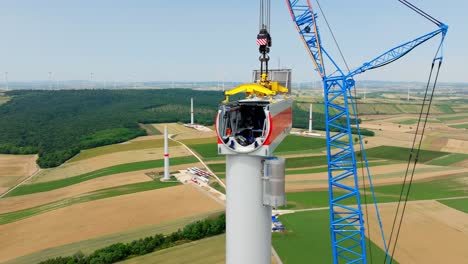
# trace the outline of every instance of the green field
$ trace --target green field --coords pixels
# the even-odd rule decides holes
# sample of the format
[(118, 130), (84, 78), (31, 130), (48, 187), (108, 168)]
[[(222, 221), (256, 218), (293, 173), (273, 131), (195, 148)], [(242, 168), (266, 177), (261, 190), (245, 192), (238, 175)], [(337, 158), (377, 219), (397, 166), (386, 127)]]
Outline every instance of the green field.
[[(372, 148), (366, 150), (366, 154), (367, 158), (376, 158), (392, 160), (408, 161), (410, 150), (409, 148), (398, 147), (390, 146), (380, 146)], [(429, 161), (449, 154), (450, 153), (444, 152), (435, 151), (427, 150), (423, 150), (421, 149), (419, 153), (419, 162), (424, 163)], [(414, 160), (414, 155), (413, 158)]]
[[(305, 174), (326, 172), (328, 169), (326, 165), (326, 161), (318, 165), (315, 161), (311, 161), (318, 157), (319, 161), (322, 162), (325, 156), (308, 156), (310, 157), (298, 158), (291, 158), (287, 159), (287, 162), (292, 162), (295, 165), (314, 164), (316, 165), (308, 166), (288, 167), (288, 163), (287, 164), (286, 175)], [(226, 167), (225, 163), (217, 163), (215, 164), (208, 164), (209, 168), (220, 178), (225, 178)], [(392, 161), (368, 161), (369, 167), (396, 164), (396, 162)], [(314, 167), (316, 168), (302, 169), (295, 169), (297, 168), (301, 168), (304, 167)], [(359, 163), (358, 168), (362, 168), (364, 166)]]
[(162, 250), (142, 256), (134, 258), (121, 262), (123, 264), (151, 263), (172, 264), (186, 263), (195, 264), (202, 264), (209, 263), (207, 264), (224, 263), (225, 261), (225, 234), (216, 236), (192, 242)]
[(292, 168), (313, 167), (318, 166), (322, 166), (327, 164), (327, 156), (323, 155), (321, 156), (315, 156), (287, 158), (286, 161), (286, 167), (287, 169)]
[[(286, 167), (287, 169), (308, 167), (323, 166), (327, 164), (327, 157), (325, 156), (307, 156), (305, 157), (301, 157), (287, 158), (286, 161)], [(218, 163), (214, 164), (208, 164), (208, 165), (213, 172), (225, 173), (226, 169), (226, 167), (225, 163)], [(314, 170), (318, 170), (318, 172), (322, 172), (324, 168), (318, 168), (316, 169), (311, 169)]]
[[(65, 187), (93, 179), (114, 174), (148, 169), (162, 167), (164, 163), (164, 160), (152, 160), (150, 161), (146, 161), (123, 164), (105, 168), (73, 177), (52, 181), (33, 184), (22, 185), (6, 195), (6, 197), (16, 196), (49, 191)], [(176, 165), (194, 163), (199, 161), (194, 157), (178, 157), (171, 159), (171, 164)]]
[[(67, 162), (73, 162), (82, 160), (87, 159), (98, 156), (117, 152), (126, 151), (145, 149), (156, 148), (162, 148), (164, 145), (164, 139), (156, 139), (154, 140), (147, 140), (141, 141), (127, 142), (123, 144), (116, 144), (84, 150), (83, 150), (77, 155)], [(176, 142), (169, 140), (169, 146), (175, 146), (180, 145)]]
[(220, 192), (225, 194), (226, 192), (225, 188), (224, 187), (220, 185), (220, 183), (216, 181), (212, 181), (209, 185), (213, 188), (219, 191)]
[(91, 253), (97, 249), (117, 243), (128, 243), (128, 242), (155, 234), (168, 234), (178, 230), (190, 223), (207, 218), (213, 215), (217, 215), (219, 211), (215, 211), (198, 215), (182, 218), (172, 221), (164, 222), (156, 225), (152, 225), (129, 230), (119, 233), (112, 234), (83, 241), (73, 243), (57, 247), (47, 249), (8, 261), (4, 264), (25, 264), (36, 263), (51, 258), (61, 256), (69, 256), (79, 251), (81, 251), (86, 254)]
[(460, 129), (468, 129), (468, 123), (463, 123), (465, 124), (450, 125), (449, 127)]
[(456, 120), (467, 119), (468, 117), (468, 115), (466, 114), (459, 114), (455, 115), (452, 115), (441, 117), (436, 118), (442, 121), (452, 121)]
[(284, 154), (288, 154), (292, 152), (302, 151), (306, 151), (310, 153), (320, 152), (324, 150), (326, 146), (326, 140), (323, 138), (306, 137), (294, 135), (288, 135), (277, 148), (275, 151), (275, 155)]
[(223, 159), (225, 158), (224, 155), (219, 155), (218, 153), (217, 144), (218, 143), (214, 142), (212, 143), (196, 144), (192, 144), (188, 145), (189, 147), (195, 151), (206, 161), (212, 160)]
[(436, 105), (436, 106), (439, 110), (441, 112), (445, 114), (451, 114), (455, 113), (455, 112), (451, 106), (452, 105), (446, 104), (442, 104), (440, 105)]
[[(283, 233), (274, 233), (272, 243), (279, 256), (284, 264), (307, 263), (332, 263), (331, 241), (330, 237), (329, 214), (329, 210), (320, 210), (316, 211), (299, 212), (285, 215), (279, 217), (287, 231)], [(375, 263), (382, 263), (384, 259), (385, 255), (384, 251), (366, 238), (366, 243), (371, 245), (372, 258)], [(369, 250), (367, 250), (368, 254), (368, 258), (370, 262)]]
[[(468, 197), (466, 198), (455, 199), (447, 200), (442, 200), (438, 201), (448, 206), (458, 210), (464, 212), (468, 214)], [(468, 191), (467, 194), (468, 196)]]
[(218, 172), (225, 173), (226, 169), (226, 164), (224, 163), (218, 163), (214, 164), (208, 164), (208, 166), (212, 171), (216, 173)]
[[(320, 138), (305, 137), (293, 135), (288, 135), (275, 151), (275, 155), (282, 154), (305, 153), (315, 153), (323, 151), (326, 145), (325, 140), (326, 139)], [(200, 141), (188, 140), (182, 141), (185, 143), (203, 157), (206, 161), (213, 160), (217, 160), (224, 159), (224, 156), (218, 154), (217, 143), (210, 138), (210, 143), (199, 143), (205, 141)]]
[(22, 210), (1, 214), (0, 215), (0, 225), (13, 222), (36, 215), (68, 206), (74, 205), (75, 204), (88, 202), (117, 196), (140, 192), (163, 188), (179, 185), (179, 182), (162, 182), (158, 179), (153, 181), (143, 182), (109, 188), (99, 190), (83, 194), (79, 196), (65, 199)]
[[(418, 121), (418, 119), (407, 119), (407, 120), (396, 122), (398, 124), (409, 125), (416, 124)], [(430, 119), (426, 121), (429, 123), (440, 123), (440, 121), (436, 120), (432, 120)]]
[[(290, 169), (286, 170), (286, 175), (303, 174), (317, 173), (324, 172), (328, 171), (328, 168), (325, 164), (323, 167), (308, 169), (298, 169), (300, 170), (293, 169), (295, 170)], [(368, 163), (369, 167), (380, 166), (385, 165), (396, 164), (398, 164), (392, 161), (369, 161)], [(363, 168), (365, 164), (358, 163), (356, 168)], [(312, 158), (314, 157), (309, 157)]]
[(430, 161), (430, 162), (426, 163), (432, 165), (445, 166), (449, 166), (451, 165), (462, 161), (468, 159), (468, 154), (463, 154), (453, 153)]
[[(413, 182), (408, 200), (412, 201), (419, 200), (427, 200), (467, 196), (468, 192), (464, 188), (468, 187), (462, 185), (459, 180), (467, 176), (459, 176), (445, 179), (440, 179), (424, 182)], [(319, 191), (297, 192), (291, 193), (287, 193), (287, 200), (288, 204), (286, 209), (297, 209), (314, 208), (327, 207), (329, 203), (328, 200), (328, 190)], [(401, 190), (401, 184), (379, 186), (375, 187), (376, 198), (378, 203), (393, 202), (398, 201)], [(367, 197), (363, 197), (363, 189), (361, 189), (361, 201), (363, 204), (366, 199), (368, 204), (373, 202), (369, 187), (367, 189)], [(355, 201), (351, 200), (346, 200), (343, 204), (355, 204)]]

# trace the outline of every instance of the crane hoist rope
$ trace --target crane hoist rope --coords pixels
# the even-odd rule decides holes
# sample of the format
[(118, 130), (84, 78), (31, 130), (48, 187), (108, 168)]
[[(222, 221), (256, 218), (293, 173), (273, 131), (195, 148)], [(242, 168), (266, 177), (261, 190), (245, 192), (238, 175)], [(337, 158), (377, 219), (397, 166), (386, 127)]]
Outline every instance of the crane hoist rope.
[(230, 96), (243, 92), (245, 92), (248, 98), (255, 96), (260, 98), (269, 97), (270, 101), (274, 103), (273, 96), (280, 94), (287, 96), (289, 89), (270, 79), (268, 63), (270, 59), (269, 54), (272, 43), (272, 39), (270, 33), (270, 24), (271, 0), (260, 0), (259, 29), (257, 36), (256, 42), (259, 48), (260, 56), (259, 55), (260, 67), (260, 76), (258, 83), (244, 84), (235, 88), (225, 92), (225, 98), (224, 103), (228, 103)]

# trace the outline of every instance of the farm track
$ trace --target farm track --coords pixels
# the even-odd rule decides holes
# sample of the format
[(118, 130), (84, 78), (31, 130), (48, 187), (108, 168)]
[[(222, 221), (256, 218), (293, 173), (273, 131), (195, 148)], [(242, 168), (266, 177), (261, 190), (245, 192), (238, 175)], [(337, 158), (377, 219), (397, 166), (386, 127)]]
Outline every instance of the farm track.
[(41, 170), (39, 168), (37, 171), (30, 176), (26, 178), (13, 187), (8, 190), (0, 195), (0, 198), (2, 198), (9, 193), (24, 183), (31, 179), (38, 174)]
[(198, 155), (188, 147), (188, 146), (181, 142), (172, 138), (172, 135), (169, 135), (169, 138), (174, 141), (180, 144), (188, 150), (192, 155), (196, 157), (209, 173), (213, 175), (220, 184), (222, 186), (225, 188), (226, 188), (226, 186), (224, 182), (214, 173), (200, 157), (199, 155)]

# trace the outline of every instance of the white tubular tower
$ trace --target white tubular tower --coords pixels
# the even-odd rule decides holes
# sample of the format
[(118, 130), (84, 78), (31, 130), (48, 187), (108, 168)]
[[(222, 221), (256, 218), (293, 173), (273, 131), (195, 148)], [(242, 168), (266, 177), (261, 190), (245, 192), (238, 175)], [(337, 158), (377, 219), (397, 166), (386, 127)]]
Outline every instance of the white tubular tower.
[(164, 129), (164, 175), (163, 180), (170, 180), (170, 176), (169, 161), (169, 157), (168, 140), (168, 133), (167, 126), (165, 126)]
[(193, 98), (191, 98), (191, 113), (190, 111), (191, 117), (191, 125), (194, 125), (194, 113), (193, 102)]
[(216, 127), (218, 135), (218, 154), (226, 154), (226, 264), (271, 264), (271, 219), (272, 207), (285, 206), (285, 197), (284, 178), (285, 174), (284, 159), (272, 157), (272, 152), (280, 143), (290, 131), (292, 122), (292, 100), (288, 98), (276, 97), (272, 100), (268, 98), (252, 98), (220, 105), (216, 121)]
[(312, 133), (312, 129), (313, 115), (313, 108), (312, 104), (310, 104), (310, 108), (309, 123), (309, 133)]
[(243, 263), (248, 264), (271, 264), (271, 214), (272, 210), (271, 206), (264, 206), (263, 203), (262, 157), (245, 155), (227, 155), (226, 160), (227, 185), (226, 196), (226, 263), (231, 264)]

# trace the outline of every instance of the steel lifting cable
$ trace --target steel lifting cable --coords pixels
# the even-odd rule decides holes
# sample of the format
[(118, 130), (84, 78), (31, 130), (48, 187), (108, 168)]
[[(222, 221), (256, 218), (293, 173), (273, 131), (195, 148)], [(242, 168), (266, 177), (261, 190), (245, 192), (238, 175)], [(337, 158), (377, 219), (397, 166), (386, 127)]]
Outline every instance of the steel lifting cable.
[[(352, 103), (353, 107), (354, 115), (360, 142), (359, 147), (360, 145), (360, 163), (362, 178), (363, 185), (364, 201), (365, 213), (366, 217), (367, 233), (369, 241), (371, 241), (370, 225), (368, 209), (367, 194), (367, 189), (365, 180), (364, 161), (364, 155), (363, 151), (362, 138), (361, 138), (358, 124), (359, 122), (359, 117), (358, 102), (357, 99), (353, 105)], [(367, 243), (370, 259), (370, 263), (372, 264), (373, 263), (372, 250), (371, 243)], [(350, 100), (353, 100), (353, 98), (357, 98), (357, 89), (355, 84), (354, 86), (354, 97)]]
[[(392, 263), (398, 240), (401, 229), (408, 200), (414, 176), (416, 165), (419, 158), (419, 154), (426, 127), (433, 98), (440, 70), (442, 64), (442, 60), (438, 58), (439, 62), (437, 69), (433, 85), (430, 94), (429, 99), (426, 100), (429, 89), (435, 62), (437, 59), (434, 59), (431, 66), (431, 71), (429, 77), (423, 102), (418, 120), (417, 128), (415, 134), (413, 142), (413, 146), (410, 153), (408, 164), (401, 190), (400, 197), (394, 219), (390, 236), (389, 245), (389, 250), (390, 248), (392, 239), (398, 216), (400, 206), (403, 198), (403, 194), (407, 180), (409, 168), (410, 167), (416, 142), (421, 121), (423, 119), (421, 134), (416, 150), (412, 169), (404, 199), (403, 206), (401, 213), (397, 230), (390, 260), (390, 264)], [(426, 102), (428, 102), (427, 109), (424, 113), (424, 107), (426, 106)], [(387, 260), (388, 253), (385, 260)]]
[(338, 43), (336, 39), (332, 29), (331, 28), (325, 15), (321, 7), (319, 0), (316, 0), (317, 4), (327, 26), (330, 32), (335, 44), (336, 45), (338, 50), (345, 65), (349, 73), (350, 69), (346, 60)]
[(438, 20), (434, 18), (417, 7), (411, 3), (405, 0), (398, 0), (398, 1), (414, 11), (427, 19), (438, 26), (442, 25), (442, 23)]
[[(390, 264), (392, 263), (402, 225), (411, 188), (417, 163), (419, 158), (419, 154), (423, 139), (433, 97), (442, 63), (442, 56), (438, 57), (439, 52), (441, 52), (443, 42), (441, 42), (437, 50), (431, 65), (431, 67), (420, 112), (414, 138), (413, 137), (412, 147), (408, 158), (408, 162), (404, 177), (396, 210), (389, 239), (387, 251), (385, 257), (384, 263), (387, 263), (387, 258), (389, 257), (388, 252), (392, 246), (392, 241), (400, 209), (404, 194), (411, 163), (413, 161), (413, 166), (411, 170), (411, 173), (404, 199), (403, 206), (393, 245), (392, 253), (389, 260)], [(398, 0), (398, 1), (435, 24), (439, 26), (443, 24), (442, 23), (407, 1), (405, 0)], [(428, 93), (431, 81), (435, 62), (439, 59), (439, 63), (430, 95), (428, 100)], [(413, 154), (415, 150), (416, 143), (420, 128), (423, 115), (425, 115), (421, 131), (420, 139), (418, 143), (414, 158), (413, 160)], [(427, 102), (427, 110), (423, 111)]]

